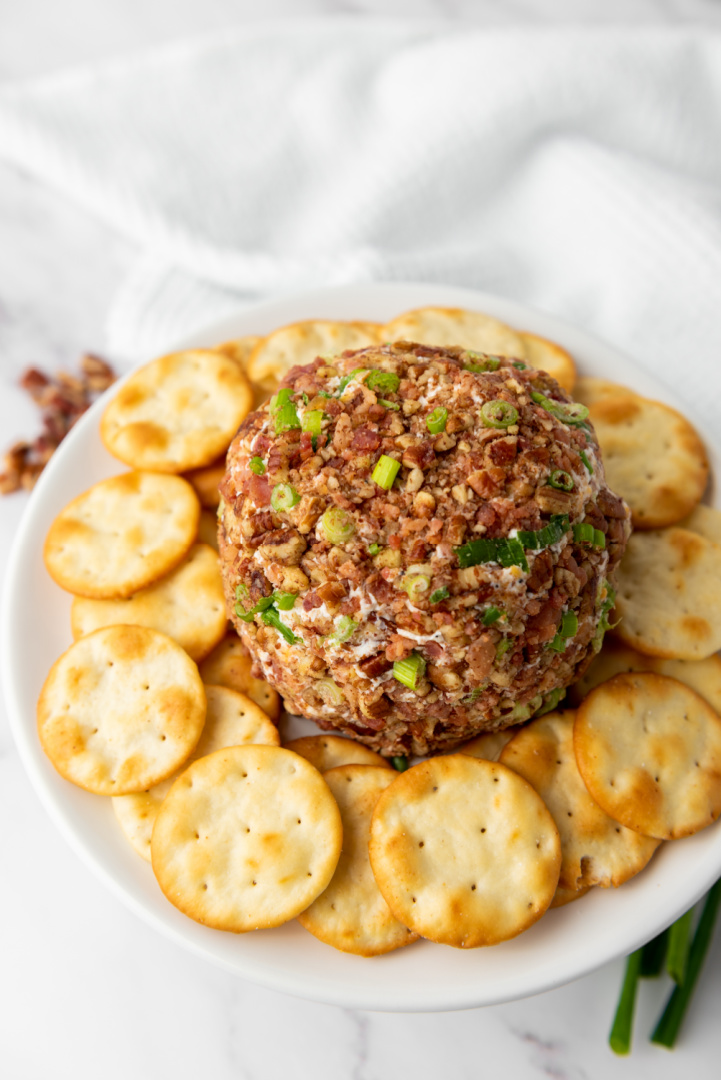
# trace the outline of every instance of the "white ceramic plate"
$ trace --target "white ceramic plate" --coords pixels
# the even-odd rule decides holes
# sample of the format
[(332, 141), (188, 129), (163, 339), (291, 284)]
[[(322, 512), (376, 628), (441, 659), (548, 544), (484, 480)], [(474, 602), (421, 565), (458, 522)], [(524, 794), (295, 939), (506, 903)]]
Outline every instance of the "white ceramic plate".
[[(36, 734), (35, 703), (51, 664), (70, 644), (70, 597), (51, 582), (42, 562), (42, 543), (52, 519), (72, 497), (123, 467), (105, 452), (97, 432), (103, 399), (88, 412), (56, 453), (33, 493), (12, 550), (2, 611), (2, 674), (11, 724), (24, 764), (45, 807), (74, 850), (127, 906), (178, 944), (244, 978), (283, 992), (346, 1007), (393, 1011), (452, 1010), (502, 1002), (542, 992), (588, 973), (602, 964), (643, 944), (697, 900), (721, 873), (721, 826), (716, 825), (689, 839), (665, 844), (640, 876), (617, 890), (595, 889), (578, 902), (550, 912), (529, 931), (504, 945), (466, 952), (422, 942), (383, 957), (367, 959), (345, 955), (317, 941), (294, 921), (276, 930), (237, 936), (204, 928), (181, 915), (160, 893), (148, 864), (141, 860), (122, 836), (109, 801), (89, 794), (61, 779), (43, 754)], [(466, 307), (489, 312), (517, 328), (534, 331), (562, 343), (575, 357), (582, 373), (602, 375), (673, 405), (674, 394), (638, 369), (631, 360), (579, 330), (516, 303), (462, 289), (424, 285), (375, 285), (317, 291), (262, 305), (199, 332), (187, 341), (167, 343), (173, 348), (216, 344), (239, 335), (266, 333), (279, 325), (305, 318), (363, 319), (384, 321), (409, 308), (429, 304)], [(710, 432), (702, 431), (716, 475), (720, 475), (721, 457)]]

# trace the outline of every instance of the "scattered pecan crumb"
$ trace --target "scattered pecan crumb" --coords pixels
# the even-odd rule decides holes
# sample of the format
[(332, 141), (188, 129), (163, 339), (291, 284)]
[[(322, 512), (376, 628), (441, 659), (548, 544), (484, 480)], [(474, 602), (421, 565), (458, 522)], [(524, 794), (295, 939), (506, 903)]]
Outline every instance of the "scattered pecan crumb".
[(97, 396), (115, 382), (116, 376), (108, 362), (93, 354), (86, 354), (80, 359), (80, 376), (61, 371), (56, 376), (49, 376), (38, 368), (29, 367), (19, 381), (20, 386), (27, 391), (41, 410), (43, 432), (31, 442), (18, 441), (5, 453), (0, 468), (0, 494), (9, 494), (15, 491), (31, 489), (55, 450), (77, 420), (87, 409)]

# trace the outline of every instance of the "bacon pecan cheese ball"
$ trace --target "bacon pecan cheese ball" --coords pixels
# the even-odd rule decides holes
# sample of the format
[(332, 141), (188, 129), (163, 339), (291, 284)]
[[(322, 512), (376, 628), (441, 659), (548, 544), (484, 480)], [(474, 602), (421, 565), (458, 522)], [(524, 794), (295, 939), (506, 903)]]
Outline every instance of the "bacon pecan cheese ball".
[(461, 350), (402, 342), (350, 352), (292, 369), (272, 401), (246, 418), (230, 448), (221, 493), (219, 538), (229, 616), (264, 677), (281, 692), (289, 710), (351, 736), (386, 755), (423, 754), (449, 748), (480, 732), (499, 729), (553, 707), (600, 647), (613, 599), (612, 574), (630, 534), (630, 510), (606, 485), (598, 444), (584, 406), (575, 404), (551, 377), (518, 361)]

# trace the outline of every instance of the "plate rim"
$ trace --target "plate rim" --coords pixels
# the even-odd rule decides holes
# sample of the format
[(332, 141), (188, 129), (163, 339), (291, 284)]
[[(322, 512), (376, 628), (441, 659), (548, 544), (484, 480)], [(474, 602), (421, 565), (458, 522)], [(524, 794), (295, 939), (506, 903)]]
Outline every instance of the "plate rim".
[[(446, 986), (440, 994), (432, 985), (391, 975), (395, 957), (403, 963), (404, 949), (385, 958), (373, 958), (379, 974), (375, 982), (356, 984), (346, 979), (342, 988), (316, 971), (298, 974), (241, 954), (241, 961), (229, 959), (204, 943), (204, 935), (171, 908), (162, 915), (150, 908), (118, 875), (110, 872), (74, 827), (61, 795), (56, 797), (42, 767), (44, 760), (35, 732), (34, 716), (28, 719), (21, 704), (19, 667), (14, 662), (14, 614), (21, 599), (17, 594), (26, 568), (24, 551), (37, 518), (42, 518), (44, 502), (74, 451), (96, 431), (96, 419), (123, 380), (119, 380), (84, 415), (50, 461), (25, 508), (8, 559), (0, 615), (0, 670), (10, 727), (24, 767), (46, 811), (72, 849), (124, 905), (166, 937), (215, 965), (267, 988), (342, 1007), (401, 1012), (458, 1010), (516, 1000), (549, 990), (583, 976), (646, 942), (703, 895), (721, 871), (721, 830), (707, 830), (681, 843), (713, 853), (708, 866), (696, 872), (682, 899), (664, 899), (644, 934), (625, 932), (610, 950), (600, 941), (588, 948), (583, 960), (576, 954), (552, 972), (544, 968), (538, 975), (504, 979), (494, 975), (493, 987), (484, 983), (481, 963), (479, 985)], [(210, 344), (253, 333), (252, 325), (263, 332), (302, 318), (371, 318), (371, 312), (387, 312), (382, 318), (428, 304), (474, 308), (559, 342), (583, 364), (583, 357), (605, 358), (612, 368), (627, 367), (634, 387), (669, 404), (678, 404), (678, 395), (619, 350), (560, 318), (511, 299), (461, 287), (413, 282), (395, 282), (339, 286), (298, 292), (250, 306), (239, 306), (235, 314), (211, 321), (167, 345), (168, 352)], [(721, 453), (706, 425), (696, 424), (718, 473)], [(613, 901), (613, 895), (584, 898), (581, 906), (598, 901)], [(365, 959), (339, 954), (345, 958), (369, 968)], [(445, 947), (423, 942), (419, 948), (441, 950)], [(482, 949), (461, 955), (468, 957), (488, 952)], [(329, 314), (310, 314), (316, 305)], [(112, 462), (116, 472), (125, 469), (121, 462)], [(217, 940), (218, 933), (199, 928)], [(510, 942), (494, 950), (518, 946)], [(325, 953), (328, 947), (314, 942)]]

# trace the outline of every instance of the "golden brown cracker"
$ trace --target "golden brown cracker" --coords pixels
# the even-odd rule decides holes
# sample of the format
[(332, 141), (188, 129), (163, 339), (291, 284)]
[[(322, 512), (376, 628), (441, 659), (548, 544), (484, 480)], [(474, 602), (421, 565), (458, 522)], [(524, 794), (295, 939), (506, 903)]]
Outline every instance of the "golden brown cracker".
[(574, 744), (579, 770), (594, 800), (611, 816), (631, 830), (663, 840), (692, 835), (716, 819), (721, 811), (721, 719), (699, 695), (675, 679), (653, 673), (634, 672), (615, 676), (592, 691), (578, 708), (574, 732)]
[(259, 705), (274, 722), (279, 721), (281, 710), (281, 702), (277, 691), (266, 682), (253, 676), (251, 672), (252, 662), (238, 636), (232, 633), (224, 638), (200, 665), (201, 675), (205, 683), (225, 685), (244, 693)]
[(333, 735), (306, 736), (295, 739), (285, 744), (287, 748), (301, 755), (323, 773), (336, 767), (354, 764), (381, 767), (392, 772), (392, 767), (388, 759), (351, 739)]
[(175, 782), (159, 810), (152, 835), (151, 851), (153, 871), (166, 897), (185, 914), (204, 925), (237, 933), (277, 926), (299, 915), (329, 885), (340, 855), (342, 843), (342, 820), (333, 796), (320, 774), (304, 759), (280, 747), (246, 745), (219, 750), (192, 763)]
[(216, 510), (220, 501), (218, 486), (225, 473), (225, 454), (208, 465), (185, 473), (185, 477), (194, 489), (199, 499), (201, 506), (207, 509)]
[(524, 359), (526, 354), (521, 336), (511, 328), (497, 319), (484, 313), (457, 308), (433, 307), (429, 306), (405, 312), (392, 320), (381, 329), (381, 341), (406, 340), (423, 344), (445, 347), (457, 346), (486, 353), (508, 356)]
[(202, 508), (200, 515), (198, 527), (198, 538), (199, 542), (209, 545), (218, 553), (219, 549), (218, 534), (217, 514)]
[(685, 517), (702, 497), (708, 480), (709, 466), (704, 446), (692, 425), (677, 411), (662, 403), (624, 393), (602, 397), (590, 405), (590, 416), (600, 443), (607, 480), (611, 489), (623, 497), (632, 510), (634, 528), (649, 529), (672, 525)]
[(382, 894), (398, 921), (432, 941), (463, 948), (491, 945), (516, 936), (539, 919), (554, 898), (561, 859), (559, 834), (551, 815), (531, 785), (505, 766), (460, 754), (429, 758), (399, 775), (381, 795), (373, 815), (369, 850), (372, 868)]
[(147, 626), (166, 634), (178, 643), (197, 664), (225, 637), (227, 625), (223, 590), (217, 555), (207, 544), (196, 544), (190, 550), (184, 561), (169, 574), (128, 598), (119, 600), (96, 600), (75, 596), (71, 609), (71, 624), (73, 636), (77, 639), (104, 626), (127, 624)]
[(224, 453), (242, 421), (254, 406), (252, 389), (239, 364), (224, 354), (209, 350), (193, 349), (160, 357), (134, 372), (110, 401), (101, 419), (100, 432), (104, 444), (112, 454), (132, 467), (178, 473), (208, 465)]
[(386, 953), (415, 941), (418, 937), (393, 916), (378, 888), (369, 861), (368, 842), (371, 817), (380, 793), (395, 779), (392, 771), (372, 765), (347, 764), (330, 769), (323, 775), (340, 809), (343, 828), (343, 850), (331, 883), (309, 908), (298, 916), (298, 921), (314, 936), (340, 950), (362, 956), (373, 956)]
[(77, 642), (53, 664), (38, 701), (38, 731), (43, 748), (60, 774), (79, 786), (100, 795), (116, 795), (142, 791), (168, 777), (188, 758), (199, 740), (205, 719), (206, 698), (196, 665), (172, 639), (146, 627), (114, 626), (98, 630)]
[(577, 767), (574, 750), (573, 733), (575, 712), (568, 710), (563, 712), (551, 712), (530, 722), (504, 747), (500, 761), (526, 779), (541, 797), (552, 815), (560, 833), (562, 857), (559, 879), (559, 886), (572, 892), (588, 886), (619, 886), (644, 868), (658, 846), (658, 842), (625, 827), (606, 814), (589, 794)]
[(372, 323), (312, 319), (282, 327), (274, 331), (261, 341), (253, 351), (248, 361), (248, 373), (251, 380), (265, 389), (273, 390), (293, 366), (311, 363), (320, 356), (334, 356), (346, 350), (362, 349), (381, 341), (379, 325)]
[(716, 654), (706, 659), (697, 661), (673, 660), (647, 656), (615, 639), (606, 637), (602, 650), (579, 681), (569, 688), (569, 702), (577, 706), (592, 689), (619, 673), (635, 671), (649, 671), (674, 678), (688, 686), (703, 697), (717, 713), (721, 714), (721, 657)]
[(518, 333), (524, 348), (524, 357), (527, 363), (535, 368), (546, 372), (570, 393), (574, 393), (574, 389), (576, 381), (576, 368), (572, 356), (558, 344), (538, 335), (526, 331)]
[(458, 747), (454, 752), (466, 754), (470, 756), (491, 761), (498, 761), (502, 751), (506, 745), (520, 729), (517, 725), (499, 731), (485, 732), (479, 735)]
[(694, 533), (678, 527), (632, 534), (617, 573), (616, 614), (620, 621), (614, 632), (626, 643), (649, 655), (670, 659), (699, 660), (712, 656), (721, 646), (721, 547)]
[(183, 478), (146, 472), (129, 472), (101, 481), (70, 502), (53, 521), (45, 541), (43, 554), (46, 568), (57, 584), (73, 594), (98, 599), (118, 599), (128, 597), (174, 569), (186, 556), (195, 539), (200, 513), (199, 503), (190, 485)]
[[(226, 747), (253, 743), (278, 746), (280, 741), (277, 729), (259, 707), (244, 695), (224, 687), (205, 686), (207, 705), (206, 720), (201, 737), (195, 749), (180, 770), (185, 768), (195, 760)], [(145, 791), (113, 798), (113, 808), (124, 833), (138, 853), (150, 863), (151, 857), (151, 836), (157, 812), (177, 776), (177, 772), (170, 777)]]

